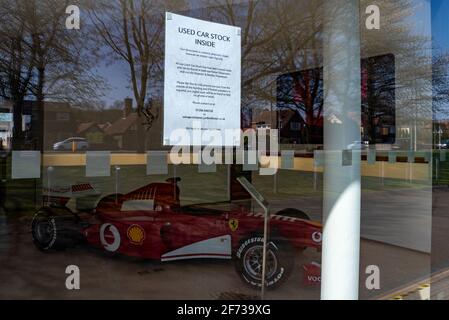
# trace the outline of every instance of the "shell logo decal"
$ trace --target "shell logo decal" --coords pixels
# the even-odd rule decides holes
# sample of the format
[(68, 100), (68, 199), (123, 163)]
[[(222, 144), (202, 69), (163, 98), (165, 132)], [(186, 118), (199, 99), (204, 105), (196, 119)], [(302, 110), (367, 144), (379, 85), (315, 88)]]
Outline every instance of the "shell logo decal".
[[(100, 239), (101, 243), (107, 251), (113, 252), (117, 251), (120, 246), (121, 240), (120, 234), (117, 228), (117, 227), (112, 224), (108, 223), (106, 223), (100, 226)], [(112, 239), (112, 242), (109, 240)]]
[(127, 233), (128, 238), (132, 244), (138, 245), (142, 245), (144, 240), (145, 240), (145, 230), (139, 225), (135, 225), (137, 224), (133, 225), (132, 225), (128, 228)]
[(229, 226), (232, 232), (235, 232), (238, 228), (239, 221), (236, 219), (233, 218), (229, 220)]

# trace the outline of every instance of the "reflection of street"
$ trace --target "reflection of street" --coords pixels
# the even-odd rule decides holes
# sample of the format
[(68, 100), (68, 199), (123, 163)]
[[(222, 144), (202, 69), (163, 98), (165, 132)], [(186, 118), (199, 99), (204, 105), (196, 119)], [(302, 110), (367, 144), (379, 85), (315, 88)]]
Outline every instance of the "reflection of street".
[[(420, 252), (369, 240), (362, 240), (360, 251), (360, 299), (366, 299), (370, 298), (377, 299), (382, 298), (388, 293), (404, 286), (404, 284), (414, 283), (419, 280), (429, 277), (430, 273), (430, 254)], [(374, 290), (370, 291), (365, 288), (365, 281), (368, 276), (365, 272), (367, 266), (374, 265), (379, 266), (380, 274), (380, 290)]]
[[(60, 252), (42, 253), (33, 246), (28, 229), (28, 222), (10, 221), (3, 219), (1, 223), (0, 242), (0, 267), (2, 271), (0, 275), (0, 299), (42, 299), (55, 298), (68, 299), (75, 298), (98, 299), (199, 299), (240, 298), (254, 297), (258, 292), (246, 287), (236, 275), (232, 261), (201, 260), (181, 261), (166, 263), (121, 257), (113, 257), (96, 250), (81, 246)], [(417, 252), (375, 242), (362, 240), (360, 298), (371, 298), (426, 274), (428, 265), (428, 256)], [(308, 249), (301, 259), (297, 259), (295, 268), (291, 276), (283, 286), (267, 293), (267, 299), (319, 299), (319, 286), (308, 287), (302, 284), (302, 264), (320, 260), (320, 253)], [(381, 270), (381, 290), (368, 292), (364, 287), (364, 267), (369, 264), (378, 264)], [(70, 263), (81, 267), (81, 291), (68, 291), (64, 285), (66, 277), (65, 269)]]
[[(431, 204), (432, 196), (431, 189), (413, 189), (400, 189), (381, 191), (376, 191), (362, 192), (361, 237), (419, 251), (430, 253), (431, 223)], [(287, 207), (298, 208), (309, 214), (313, 220), (321, 221), (322, 203), (322, 197), (318, 196), (316, 197), (298, 197), (280, 200), (270, 199), (272, 207), (272, 213)]]
[[(372, 298), (382, 297), (382, 292), (386, 293), (410, 283), (430, 277), (430, 242), (432, 221), (431, 212), (432, 193), (430, 188), (406, 188), (381, 191), (365, 190), (362, 194), (361, 240), (360, 289), (360, 298)], [(280, 200), (270, 199), (272, 213), (287, 207), (299, 208), (309, 214), (313, 220), (321, 221), (322, 203), (322, 196), (298, 197)], [(380, 280), (381, 290), (369, 291), (365, 289), (365, 268), (369, 265), (377, 265), (380, 270)], [(446, 260), (449, 265), (449, 252)]]
[[(433, 188), (432, 197), (432, 239), (431, 262), (431, 273), (421, 278), (417, 278), (411, 283), (404, 282), (400, 288), (385, 296), (387, 298), (412, 300), (410, 299), (435, 299), (437, 300), (448, 299), (449, 295), (449, 245), (447, 239), (449, 232), (449, 187), (446, 185)], [(430, 284), (430, 290), (426, 287)]]
[(432, 235), (432, 274), (430, 295), (432, 299), (436, 299), (440, 300), (449, 298), (449, 245), (448, 241), (449, 229), (449, 185), (443, 185), (433, 188)]
[(436, 272), (443, 269), (449, 268), (449, 244), (448, 240), (449, 230), (449, 186), (443, 186), (441, 187), (434, 187), (433, 192), (432, 233), (432, 271)]

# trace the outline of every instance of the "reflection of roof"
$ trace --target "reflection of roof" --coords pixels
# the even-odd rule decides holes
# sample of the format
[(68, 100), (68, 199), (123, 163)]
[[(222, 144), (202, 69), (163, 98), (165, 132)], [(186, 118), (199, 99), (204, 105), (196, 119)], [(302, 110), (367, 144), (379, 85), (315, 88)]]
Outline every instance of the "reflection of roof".
[(107, 123), (99, 124), (98, 123), (98, 127), (104, 130), (112, 125), (111, 124), (110, 122), (105, 122)]
[(105, 129), (111, 125), (109, 122), (107, 122), (103, 124), (98, 124), (94, 122), (88, 122), (86, 123), (82, 123), (78, 126), (77, 133), (82, 133), (88, 130), (93, 127), (95, 127), (101, 131), (105, 131)]
[(137, 121), (138, 115), (136, 112), (129, 114), (126, 118), (122, 118), (116, 121), (105, 129), (106, 134), (111, 135), (122, 134), (128, 131), (131, 126)]
[(103, 131), (112, 125), (108, 122), (102, 124), (98, 124), (94, 122), (85, 122), (87, 123), (83, 123), (79, 124), (77, 131), (78, 134), (82, 133), (86, 131), (95, 126), (96, 127), (100, 130)]
[(296, 112), (292, 110), (288, 109), (283, 109), (279, 111), (279, 121), (282, 125), (280, 126), (282, 127), (286, 126), (292, 119), (296, 114)]
[(294, 110), (286, 109), (279, 109), (281, 110), (274, 111), (264, 110), (260, 112), (253, 117), (253, 123), (260, 124), (270, 124), (272, 128), (277, 128), (280, 123), (282, 128), (294, 119), (293, 118), (297, 115)]
[(259, 124), (263, 123), (266, 124), (270, 124), (274, 128), (277, 121), (277, 115), (276, 111), (263, 110), (257, 114), (254, 115), (252, 121), (254, 123)]
[(94, 124), (94, 122), (89, 122), (85, 123), (81, 123), (78, 127), (77, 132), (78, 134), (83, 132), (87, 130), (93, 126)]
[[(43, 102), (44, 112), (72, 112), (72, 108), (71, 105), (67, 102), (59, 102), (45, 101)], [(27, 100), (23, 103), (24, 108), (28, 108), (37, 107), (39, 102), (35, 101)]]
[(72, 109), (69, 103), (61, 102), (44, 102), (44, 109), (47, 113), (49, 111), (58, 112), (72, 112)]

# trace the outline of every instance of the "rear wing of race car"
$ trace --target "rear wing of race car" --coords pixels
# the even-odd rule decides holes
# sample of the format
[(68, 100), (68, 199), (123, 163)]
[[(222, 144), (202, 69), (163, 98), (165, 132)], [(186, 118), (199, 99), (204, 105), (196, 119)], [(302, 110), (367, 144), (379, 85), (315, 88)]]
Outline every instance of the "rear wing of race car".
[(101, 194), (101, 192), (95, 189), (91, 183), (87, 182), (88, 183), (81, 183), (65, 186), (43, 187), (43, 206), (54, 206), (61, 207), (66, 206), (71, 199), (75, 199), (76, 203), (76, 209), (81, 211), (86, 210), (90, 210), (94, 208), (96, 201)]

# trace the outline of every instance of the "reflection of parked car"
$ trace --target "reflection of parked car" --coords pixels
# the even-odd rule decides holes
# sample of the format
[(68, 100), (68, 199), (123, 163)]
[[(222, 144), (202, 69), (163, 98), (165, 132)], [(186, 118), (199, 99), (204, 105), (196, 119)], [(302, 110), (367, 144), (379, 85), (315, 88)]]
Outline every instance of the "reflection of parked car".
[[(165, 183), (152, 183), (127, 194), (112, 194), (101, 199), (93, 212), (84, 218), (79, 218), (83, 215), (73, 213), (64, 205), (41, 208), (34, 217), (32, 224), (32, 235), (36, 246), (43, 251), (59, 248), (63, 248), (82, 240), (93, 246), (109, 252), (164, 261), (200, 258), (231, 259), (235, 258), (237, 272), (244, 282), (255, 288), (261, 285), (264, 214), (251, 211), (243, 207), (231, 206), (218, 209), (219, 204), (180, 206), (179, 195), (178, 178), (171, 178)], [(285, 209), (270, 217), (270, 234), (267, 244), (266, 281), (267, 287), (275, 287), (287, 278), (293, 267), (295, 254), (307, 248), (320, 249), (322, 227), (320, 223), (309, 221), (307, 214), (295, 209)]]
[(87, 150), (88, 148), (88, 142), (85, 138), (77, 137), (72, 137), (65, 140), (58, 142), (53, 145), (53, 150), (58, 151), (64, 151), (83, 150)]
[(363, 150), (368, 148), (369, 146), (369, 141), (355, 141), (346, 147), (348, 148), (346, 149), (357, 150)]
[(448, 149), (449, 147), (449, 140), (444, 140), (442, 141), (440, 142), (442, 143), (438, 143), (435, 145), (435, 149)]

